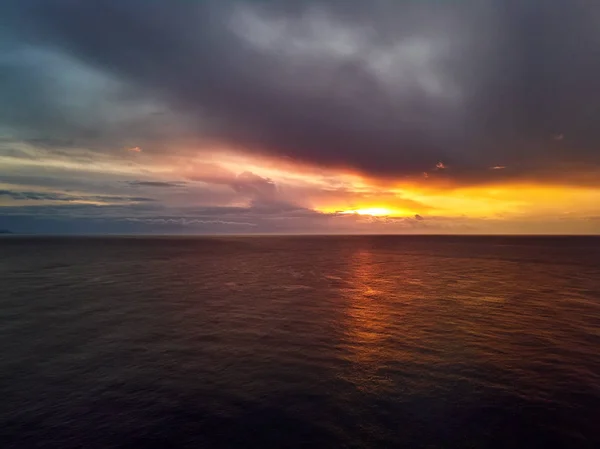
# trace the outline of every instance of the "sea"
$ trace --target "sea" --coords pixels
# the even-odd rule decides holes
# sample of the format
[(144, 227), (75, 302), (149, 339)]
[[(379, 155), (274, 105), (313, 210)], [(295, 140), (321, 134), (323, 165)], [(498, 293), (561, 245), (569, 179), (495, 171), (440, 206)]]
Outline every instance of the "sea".
[(99, 237), (6, 237), (0, 238), (0, 448), (596, 448), (600, 447), (600, 237), (416, 236)]

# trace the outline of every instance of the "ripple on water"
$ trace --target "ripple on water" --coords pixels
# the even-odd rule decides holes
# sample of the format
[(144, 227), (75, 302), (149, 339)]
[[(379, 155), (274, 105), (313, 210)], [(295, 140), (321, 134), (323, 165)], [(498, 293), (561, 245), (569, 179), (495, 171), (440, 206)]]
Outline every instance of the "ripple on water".
[(188, 239), (0, 239), (0, 344), (4, 352), (0, 362), (0, 414), (4, 447), (331, 447), (598, 447), (597, 419), (600, 401), (600, 239), (574, 239), (419, 237), (266, 238)]

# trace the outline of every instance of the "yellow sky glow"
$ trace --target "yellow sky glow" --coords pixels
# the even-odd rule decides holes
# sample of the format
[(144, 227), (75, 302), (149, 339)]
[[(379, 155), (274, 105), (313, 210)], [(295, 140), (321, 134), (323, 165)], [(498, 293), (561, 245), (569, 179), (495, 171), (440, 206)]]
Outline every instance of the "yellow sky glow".
[(285, 192), (302, 191), (300, 197), (305, 206), (324, 213), (336, 213), (375, 216), (406, 217), (416, 215), (446, 217), (466, 217), (492, 219), (529, 218), (555, 216), (585, 217), (600, 214), (600, 187), (586, 187), (547, 183), (525, 183), (517, 181), (469, 186), (438, 184), (430, 178), (410, 179), (395, 181), (372, 178), (347, 170), (312, 166), (289, 160), (219, 151), (213, 154), (210, 161), (234, 173), (249, 171), (273, 180)]
[[(156, 156), (149, 153), (127, 152), (119, 159), (109, 155), (93, 155), (93, 163), (66, 159), (40, 150), (35, 158), (19, 158), (6, 155), (0, 157), (0, 166), (7, 173), (25, 173), (38, 167), (66, 174), (102, 173), (129, 180), (141, 179), (184, 183), (191, 187), (196, 183), (204, 183), (214, 191), (231, 192), (231, 182), (242, 173), (249, 172), (275, 183), (280, 200), (323, 213), (357, 215), (380, 217), (410, 217), (414, 216), (493, 220), (498, 222), (516, 220), (592, 220), (600, 215), (600, 186), (578, 186), (565, 183), (508, 181), (475, 185), (453, 185), (449, 179), (441, 181), (424, 177), (393, 180), (363, 175), (358, 172), (331, 167), (319, 167), (284, 159), (238, 153), (217, 148), (195, 152), (195, 156), (183, 150), (172, 157)], [(5, 197), (0, 205), (16, 205), (15, 200)], [(41, 191), (39, 187), (21, 185), (21, 190)], [(243, 204), (243, 198), (236, 203), (222, 205)], [(174, 196), (177, 191), (164, 191)], [(126, 195), (133, 195), (134, 191), (126, 191)]]
[(358, 209), (342, 211), (341, 214), (356, 214), (360, 215), (381, 216), (391, 216), (396, 215), (401, 216), (407, 212), (401, 211), (395, 211), (395, 210), (383, 207), (369, 207), (371, 208)]

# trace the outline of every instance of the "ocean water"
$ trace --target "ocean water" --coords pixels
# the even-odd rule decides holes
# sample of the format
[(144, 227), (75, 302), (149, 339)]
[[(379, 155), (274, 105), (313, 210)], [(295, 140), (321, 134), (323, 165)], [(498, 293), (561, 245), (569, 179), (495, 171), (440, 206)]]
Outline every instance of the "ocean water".
[(600, 239), (556, 237), (357, 237), (110, 238), (0, 238), (0, 448), (340, 448), (344, 447), (471, 448), (600, 448)]

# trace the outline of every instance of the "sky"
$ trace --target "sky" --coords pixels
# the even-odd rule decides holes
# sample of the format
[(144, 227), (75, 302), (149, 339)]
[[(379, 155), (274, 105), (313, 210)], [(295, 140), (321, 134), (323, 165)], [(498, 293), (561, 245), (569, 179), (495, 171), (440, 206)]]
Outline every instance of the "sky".
[(600, 1), (590, 0), (207, 0), (3, 0), (0, 4), (0, 229), (20, 233), (67, 234), (252, 234), (257, 233), (600, 234)]

